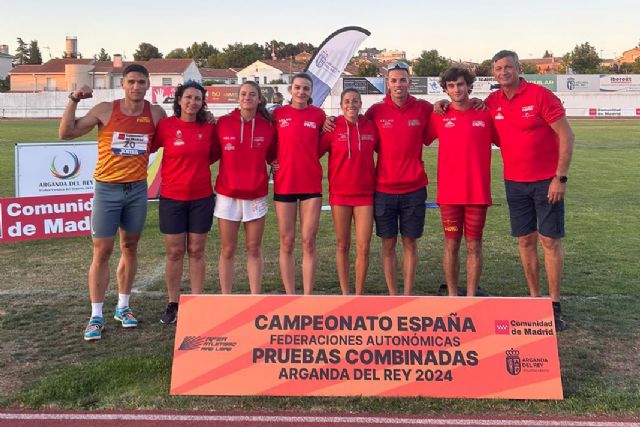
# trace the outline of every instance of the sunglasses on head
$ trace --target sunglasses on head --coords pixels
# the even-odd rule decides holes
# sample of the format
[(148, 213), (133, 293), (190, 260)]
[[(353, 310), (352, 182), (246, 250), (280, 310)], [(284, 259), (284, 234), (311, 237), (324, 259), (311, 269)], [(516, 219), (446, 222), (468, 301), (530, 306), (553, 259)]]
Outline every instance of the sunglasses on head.
[(394, 62), (396, 63), (391, 63), (387, 65), (387, 71), (389, 71), (397, 69), (406, 70), (408, 71), (409, 69), (409, 65), (403, 62)]

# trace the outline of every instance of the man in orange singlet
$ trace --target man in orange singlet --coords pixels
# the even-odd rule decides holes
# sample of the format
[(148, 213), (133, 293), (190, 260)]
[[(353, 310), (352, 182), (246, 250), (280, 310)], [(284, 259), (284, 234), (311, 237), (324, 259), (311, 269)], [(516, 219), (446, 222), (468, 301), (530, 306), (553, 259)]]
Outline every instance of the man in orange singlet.
[(74, 139), (86, 134), (98, 125), (98, 160), (94, 171), (95, 189), (92, 213), (93, 258), (89, 272), (89, 290), (92, 308), (91, 318), (84, 332), (84, 340), (100, 340), (104, 327), (103, 304), (109, 280), (109, 260), (113, 251), (115, 235), (119, 229), (121, 256), (116, 273), (119, 292), (118, 305), (115, 310), (114, 318), (125, 328), (137, 327), (138, 322), (129, 306), (129, 298), (137, 267), (137, 245), (146, 219), (147, 201), (147, 171), (148, 155), (147, 144), (152, 139), (157, 123), (166, 115), (163, 109), (143, 99), (150, 85), (149, 74), (146, 68), (137, 64), (131, 64), (124, 69), (121, 84), (125, 94), (124, 99), (98, 103), (83, 117), (76, 120), (76, 109), (80, 100), (92, 97), (92, 89), (86, 86), (69, 93), (69, 101), (62, 118), (59, 129), (59, 137), (66, 140)]

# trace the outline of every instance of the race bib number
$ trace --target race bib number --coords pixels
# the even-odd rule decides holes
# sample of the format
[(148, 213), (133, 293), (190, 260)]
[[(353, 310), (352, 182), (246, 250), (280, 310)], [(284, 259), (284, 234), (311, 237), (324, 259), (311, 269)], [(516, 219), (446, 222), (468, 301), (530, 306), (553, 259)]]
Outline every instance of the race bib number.
[(145, 134), (135, 134), (119, 132), (114, 132), (112, 139), (112, 153), (117, 156), (137, 156), (146, 154), (149, 137)]

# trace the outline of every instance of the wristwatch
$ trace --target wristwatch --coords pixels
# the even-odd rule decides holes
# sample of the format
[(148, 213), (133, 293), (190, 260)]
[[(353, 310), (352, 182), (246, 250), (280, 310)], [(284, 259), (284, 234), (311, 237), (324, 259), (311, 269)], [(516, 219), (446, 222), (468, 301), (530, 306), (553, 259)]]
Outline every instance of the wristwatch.
[(80, 100), (81, 99), (74, 96), (74, 92), (72, 91), (68, 96), (69, 99), (76, 103), (78, 103)]
[(568, 181), (568, 177), (566, 176), (557, 176), (558, 179), (560, 183), (564, 183), (563, 184), (567, 182)]

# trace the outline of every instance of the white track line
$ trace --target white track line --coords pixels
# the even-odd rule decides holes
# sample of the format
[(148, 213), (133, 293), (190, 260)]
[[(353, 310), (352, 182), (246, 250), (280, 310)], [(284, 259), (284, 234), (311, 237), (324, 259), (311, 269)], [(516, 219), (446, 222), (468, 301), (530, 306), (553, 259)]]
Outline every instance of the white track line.
[(342, 423), (370, 425), (375, 424), (398, 425), (433, 425), (466, 426), (472, 425), (483, 426), (525, 426), (548, 427), (636, 427), (640, 426), (640, 422), (626, 421), (551, 420), (524, 419), (520, 420), (488, 419), (435, 419), (367, 417), (338, 417), (286, 416), (266, 416), (196, 415), (110, 414), (46, 414), (0, 413), (0, 420), (52, 420), (115, 421), (153, 421), (210, 422), (245, 423), (249, 422), (302, 424), (319, 423), (331, 424)]

